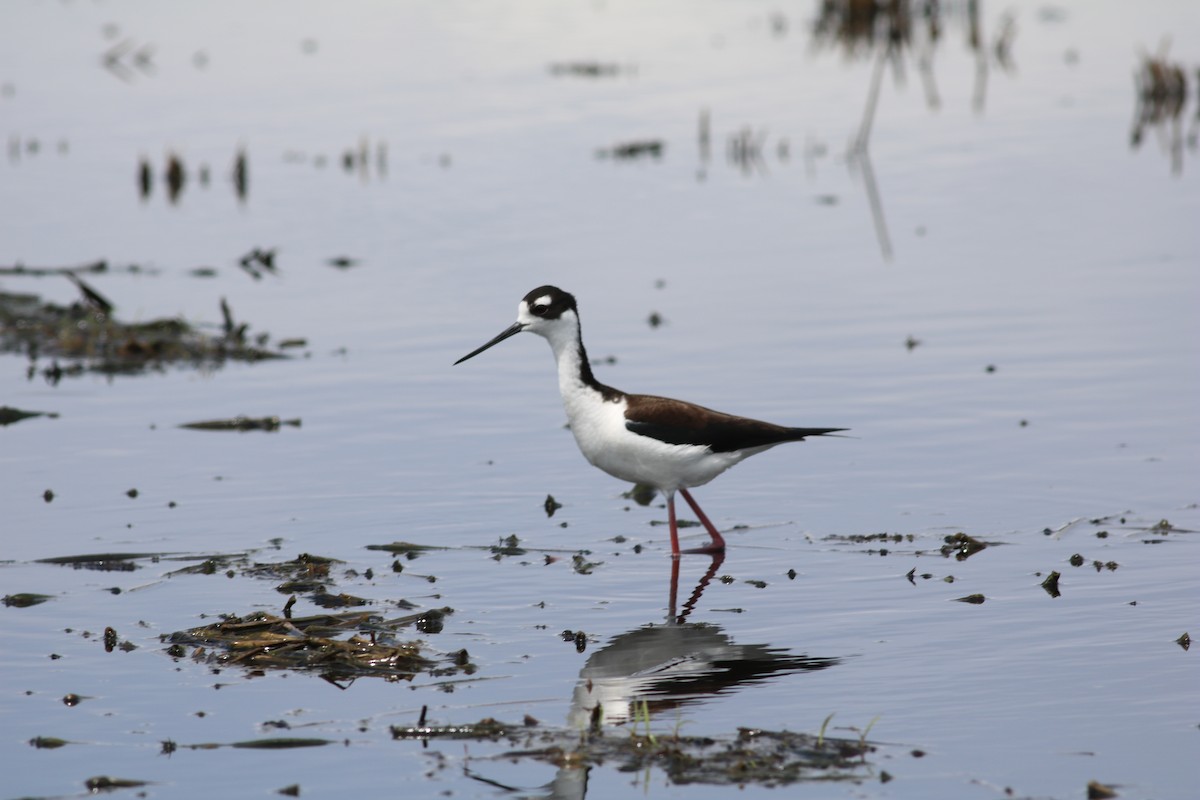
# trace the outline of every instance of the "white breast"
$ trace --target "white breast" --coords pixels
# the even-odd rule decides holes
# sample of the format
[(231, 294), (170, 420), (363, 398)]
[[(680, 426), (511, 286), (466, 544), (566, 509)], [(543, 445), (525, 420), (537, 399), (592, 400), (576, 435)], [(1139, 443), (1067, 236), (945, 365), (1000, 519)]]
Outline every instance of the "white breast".
[(563, 387), (563, 401), (572, 432), (581, 451), (591, 464), (622, 480), (650, 485), (664, 491), (704, 485), (751, 453), (745, 452), (712, 453), (707, 446), (668, 444), (654, 438), (633, 433), (626, 428), (626, 402), (623, 398), (616, 401), (605, 400), (601, 394), (590, 387), (575, 382)]

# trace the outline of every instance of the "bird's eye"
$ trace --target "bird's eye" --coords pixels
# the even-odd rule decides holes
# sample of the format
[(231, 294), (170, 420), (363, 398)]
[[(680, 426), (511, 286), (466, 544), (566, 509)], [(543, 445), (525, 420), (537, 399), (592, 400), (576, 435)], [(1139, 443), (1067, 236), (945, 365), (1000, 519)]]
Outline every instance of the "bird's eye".
[(537, 316), (543, 316), (546, 312), (548, 310), (548, 306), (544, 304), (535, 304), (530, 309), (533, 314)]

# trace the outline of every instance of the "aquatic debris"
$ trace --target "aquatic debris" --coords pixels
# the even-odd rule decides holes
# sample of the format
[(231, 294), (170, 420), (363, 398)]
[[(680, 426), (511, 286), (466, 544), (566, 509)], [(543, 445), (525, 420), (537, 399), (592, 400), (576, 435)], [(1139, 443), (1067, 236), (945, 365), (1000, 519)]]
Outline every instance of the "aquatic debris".
[(634, 484), (632, 488), (621, 494), (623, 498), (632, 500), (640, 506), (648, 506), (655, 498), (658, 494), (658, 490), (645, 484)]
[(1114, 788), (1094, 780), (1088, 782), (1087, 787), (1087, 796), (1088, 800), (1108, 800), (1119, 796)]
[(168, 157), (167, 164), (164, 174), (164, 179), (167, 186), (167, 194), (169, 202), (173, 204), (177, 203), (187, 180), (186, 171), (182, 159), (172, 152)]
[(1130, 137), (1130, 148), (1137, 151), (1149, 131), (1157, 131), (1159, 140), (1170, 159), (1173, 174), (1182, 174), (1186, 138), (1194, 150), (1195, 144), (1195, 132), (1186, 137), (1183, 130), (1184, 110), (1188, 100), (1188, 83), (1187, 74), (1182, 64), (1170, 61), (1168, 57), (1169, 39), (1164, 39), (1155, 55), (1143, 54), (1141, 64), (1134, 76), (1136, 91), (1135, 121)]
[(596, 154), (598, 158), (610, 157), (615, 160), (632, 160), (642, 158), (660, 159), (665, 151), (666, 144), (663, 140), (655, 139), (648, 139), (644, 140), (634, 140), (617, 144), (610, 148), (597, 150)]
[(574, 631), (567, 629), (561, 632), (560, 637), (565, 642), (573, 643), (577, 653), (582, 653), (586, 650), (589, 640), (585, 631)]
[(76, 569), (86, 569), (100, 571), (133, 571), (140, 568), (134, 561), (148, 558), (155, 559), (162, 555), (157, 553), (101, 553), (51, 557), (36, 559), (35, 563), (53, 564), (70, 566)]
[(987, 598), (982, 594), (976, 593), (954, 599), (955, 601), (978, 605), (983, 604)]
[[(76, 277), (74, 281), (84, 295), (83, 301), (64, 306), (43, 302), (37, 296), (0, 293), (0, 353), (8, 352), (26, 355), (30, 358), (29, 378), (38, 373), (37, 360), (47, 357), (52, 359), (50, 365), (40, 369), (40, 374), (53, 386), (66, 377), (76, 377), (88, 372), (134, 375), (175, 363), (208, 368), (222, 365), (226, 360), (253, 361), (288, 357), (283, 354), (266, 349), (268, 338), (265, 334), (258, 336), (255, 345), (247, 344), (244, 338), (216, 337), (201, 333), (182, 319), (163, 318), (134, 323), (123, 323), (111, 313), (111, 302)], [(74, 271), (56, 270), (52, 274), (74, 275)]]
[(944, 558), (953, 555), (956, 560), (963, 561), (987, 547), (988, 543), (970, 536), (962, 532), (945, 537), (945, 545), (939, 549)]
[[(677, 519), (677, 528), (701, 527), (701, 523), (697, 520), (683, 519)], [(669, 525), (669, 520), (660, 520), (656, 519), (649, 522), (650, 526), (656, 526)]]
[(416, 544), (405, 542), (395, 542), (388, 544), (372, 544), (364, 546), (369, 550), (385, 551), (397, 555), (404, 555), (411, 559), (415, 558), (422, 553), (435, 550), (446, 550), (451, 548), (444, 547)]
[(309, 598), (314, 604), (323, 608), (340, 608), (362, 606), (370, 604), (370, 600), (345, 593), (333, 594), (327, 592), (322, 588), (312, 594)]
[(330, 266), (344, 270), (356, 266), (360, 263), (359, 259), (343, 256), (328, 258), (325, 262)]
[[(441, 609), (430, 609), (426, 611), (395, 620), (396, 623), (406, 625), (411, 623), (416, 630), (427, 635), (434, 635), (443, 632), (446, 616), (454, 610), (448, 608)], [(465, 654), (466, 650), (462, 650), (455, 654), (455, 660), (465, 663), (467, 658), (459, 658), (459, 654)]]
[(38, 605), (54, 598), (54, 595), (49, 595), (34, 593), (14, 593), (16, 594), (5, 595), (2, 600), (3, 604), (7, 607), (26, 608)]
[(0, 426), (6, 426), (22, 420), (44, 416), (51, 418), (58, 418), (59, 414), (55, 412), (29, 411), (23, 410), (8, 406), (0, 406)]
[(1053, 598), (1061, 596), (1059, 585), (1060, 573), (1056, 571), (1052, 571), (1041, 583), (1042, 588)]
[[(514, 749), (489, 758), (473, 758), (471, 763), (504, 762), (526, 759), (579, 770), (604, 764), (630, 774), (654, 767), (663, 771), (670, 782), (677, 785), (696, 784), (719, 786), (784, 786), (806, 781), (862, 781), (871, 771), (865, 757), (877, 748), (863, 738), (855, 740), (837, 739), (783, 731), (739, 728), (735, 736), (683, 736), (678, 733), (654, 734), (648, 727), (624, 734), (607, 737), (597, 725), (585, 731), (543, 727), (537, 723), (514, 725), (487, 718), (469, 724), (436, 726), (425, 723), (424, 716), (417, 726), (390, 726), (393, 740), (462, 740), (506, 742)], [(488, 778), (473, 774), (474, 778), (488, 783)]]
[(1184, 632), (1181, 636), (1176, 639), (1175, 643), (1179, 645), (1184, 651), (1188, 651), (1190, 647), (1190, 636), (1188, 632)]
[[(914, 534), (905, 534), (881, 532), (870, 534), (833, 534), (823, 537), (821, 541), (840, 542), (855, 544), (864, 544), (877, 542), (898, 544), (915, 542)], [(866, 549), (864, 552), (870, 555), (888, 556), (893, 552), (888, 548), (882, 547), (877, 549), (873, 548)], [(918, 556), (923, 551), (917, 551)]]
[(33, 747), (39, 749), (56, 749), (71, 743), (69, 741), (55, 737), (48, 737), (38, 736), (29, 740), (29, 744)]
[(151, 785), (148, 781), (129, 779), (115, 778), (107, 776), (96, 776), (86, 780), (84, 784), (88, 791), (94, 794), (103, 791), (109, 791), (118, 789), (136, 788)]
[(747, 175), (757, 172), (766, 174), (766, 163), (763, 152), (767, 137), (766, 131), (756, 131), (749, 126), (744, 126), (736, 133), (727, 137), (726, 153), (728, 161)]
[(168, 740), (162, 743), (162, 754), (172, 754), (180, 749), (195, 750), (214, 750), (225, 747), (240, 749), (253, 749), (274, 750), (291, 749), (322, 746), (333, 743), (334, 740), (315, 738), (293, 737), (276, 737), (241, 741), (229, 743), (211, 743), (181, 744)]
[(136, 41), (131, 39), (123, 39), (107, 49), (100, 57), (101, 66), (117, 78), (127, 83), (132, 81), (139, 72), (144, 76), (152, 76), (155, 72), (154, 62), (155, 46), (150, 43), (143, 44), (139, 47)]
[(633, 68), (622, 68), (619, 64), (594, 61), (571, 61), (552, 63), (548, 69), (551, 75), (590, 78), (614, 77), (624, 72), (633, 72)]
[(563, 507), (563, 505), (555, 500), (552, 495), (548, 494), (544, 502), (543, 506), (548, 518), (553, 516), (557, 510)]
[(264, 271), (274, 274), (278, 271), (275, 264), (276, 248), (264, 249), (255, 247), (240, 258), (238, 262), (239, 266), (256, 280), (260, 280)]
[[(181, 645), (196, 646), (193, 657), (211, 663), (255, 669), (279, 669), (317, 671), (328, 680), (371, 676), (394, 680), (411, 680), (417, 673), (433, 670), (439, 662), (422, 655), (419, 642), (395, 642), (392, 636), (421, 615), (389, 620), (377, 614), (362, 612), (323, 614), (288, 619), (257, 611), (243, 618), (231, 617), (215, 624), (202, 626), (160, 637), (162, 642), (169, 643), (168, 654), (181, 658)], [(454, 658), (440, 673), (469, 668), (465, 660)], [(353, 634), (345, 639), (331, 638), (344, 633)]]
[(80, 292), (86, 305), (94, 310), (106, 315), (111, 313), (114, 307), (108, 299), (75, 274), (71, 272), (63, 273), (76, 287)]
[(424, 712), (421, 720), (416, 727), (389, 726), (393, 740), (402, 739), (466, 739), (480, 741), (498, 741), (524, 729), (504, 724), (492, 718), (484, 718), (478, 722), (462, 725), (432, 726), (424, 725)]
[(241, 147), (235, 156), (232, 177), (235, 193), (239, 200), (243, 202), (246, 200), (248, 193), (248, 160), (245, 149)]
[(301, 427), (302, 422), (299, 418), (289, 419), (282, 419), (278, 416), (256, 417), (239, 416), (231, 418), (180, 424), (179, 428), (210, 431), (237, 431), (242, 432), (259, 430), (270, 432), (278, 431), (283, 426)]
[[(133, 273), (150, 272), (154, 271), (137, 265), (129, 265), (123, 268), (110, 267), (106, 260), (102, 259), (74, 266), (54, 267), (29, 267), (19, 262), (8, 266), (0, 266), (0, 275), (42, 277), (54, 275), (89, 273), (102, 273), (110, 271), (127, 271)], [(21, 297), (37, 300), (33, 295), (14, 295), (14, 297)]]
[(591, 574), (596, 567), (600, 566), (605, 562), (595, 562), (589, 561), (582, 553), (578, 553), (572, 556), (572, 568), (575, 573), (585, 575)]
[(511, 534), (501, 539), (499, 544), (490, 546), (490, 551), (497, 560), (506, 556), (521, 556), (527, 553), (525, 549), (519, 546), (519, 539), (515, 534)]

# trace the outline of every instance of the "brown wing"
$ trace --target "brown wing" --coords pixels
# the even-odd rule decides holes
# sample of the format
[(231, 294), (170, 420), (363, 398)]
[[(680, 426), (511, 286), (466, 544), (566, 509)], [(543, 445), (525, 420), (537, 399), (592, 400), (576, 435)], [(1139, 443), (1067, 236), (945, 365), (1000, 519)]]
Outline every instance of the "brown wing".
[(771, 445), (844, 430), (840, 428), (793, 428), (718, 412), (701, 406), (673, 399), (646, 395), (627, 395), (626, 428), (632, 432), (672, 444), (708, 446), (713, 452), (727, 452)]

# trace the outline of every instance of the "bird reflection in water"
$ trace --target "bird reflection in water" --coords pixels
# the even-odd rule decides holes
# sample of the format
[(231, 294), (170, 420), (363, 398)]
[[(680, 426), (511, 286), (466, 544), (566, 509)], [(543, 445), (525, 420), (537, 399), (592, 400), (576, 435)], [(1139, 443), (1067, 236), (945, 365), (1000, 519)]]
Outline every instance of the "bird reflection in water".
[(840, 663), (837, 658), (796, 655), (783, 648), (762, 644), (738, 644), (716, 624), (686, 621), (723, 562), (723, 555), (717, 554), (677, 614), (677, 606), (680, 560), (673, 558), (667, 623), (649, 624), (615, 636), (604, 647), (592, 653), (580, 673), (569, 714), (570, 726), (578, 728), (629, 723), (644, 708), (652, 715), (789, 673), (821, 670)]
[(673, 558), (666, 623), (651, 623), (615, 636), (604, 647), (592, 653), (581, 670), (568, 715), (569, 727), (581, 732), (576, 747), (558, 752), (554, 762), (559, 766), (552, 781), (532, 790), (518, 789), (467, 769), (468, 777), (526, 798), (546, 798), (550, 800), (585, 800), (591, 768), (590, 748), (609, 739), (603, 735), (605, 727), (629, 723), (650, 725), (648, 717), (790, 673), (822, 670), (840, 663), (841, 658), (795, 655), (783, 648), (760, 644), (737, 644), (719, 625), (687, 621), (698, 601), (724, 561), (724, 553), (717, 553), (681, 608), (677, 603), (681, 560)]

